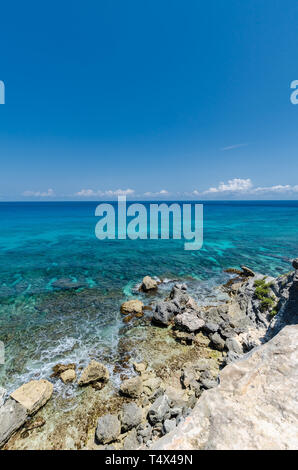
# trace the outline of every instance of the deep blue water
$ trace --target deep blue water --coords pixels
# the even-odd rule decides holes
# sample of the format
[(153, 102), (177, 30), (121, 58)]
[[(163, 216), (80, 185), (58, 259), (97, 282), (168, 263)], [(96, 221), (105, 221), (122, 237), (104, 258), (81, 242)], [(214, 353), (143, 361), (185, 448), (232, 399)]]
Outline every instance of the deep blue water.
[[(94, 216), (97, 203), (90, 202), (28, 203), (0, 203), (0, 340), (4, 341), (6, 350), (6, 366), (0, 366), (0, 385), (10, 388), (26, 379), (48, 375), (49, 365), (64, 360), (81, 361), (83, 365), (92, 354), (99, 354), (112, 363), (115, 355), (120, 322), (119, 309), (121, 302), (131, 294), (131, 289), (147, 274), (165, 278), (194, 278), (198, 286), (202, 286), (202, 296), (208, 287), (221, 282), (225, 279), (224, 268), (237, 267), (244, 264), (262, 273), (275, 276), (290, 270), (289, 261), (298, 255), (298, 201), (253, 201), (249, 202), (204, 202), (204, 245), (200, 251), (183, 251), (183, 240), (111, 240), (99, 241), (95, 236), (95, 226), (98, 219)], [(55, 280), (67, 277), (81, 283), (83, 288), (76, 292), (57, 291), (52, 285)]]

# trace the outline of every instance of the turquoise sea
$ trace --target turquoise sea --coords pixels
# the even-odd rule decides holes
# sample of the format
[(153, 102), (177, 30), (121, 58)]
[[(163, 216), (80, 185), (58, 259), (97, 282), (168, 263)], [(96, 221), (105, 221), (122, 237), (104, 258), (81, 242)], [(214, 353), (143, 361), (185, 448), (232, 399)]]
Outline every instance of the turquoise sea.
[[(86, 364), (90, 357), (96, 357), (109, 363), (113, 377), (113, 364), (117, 359), (117, 343), (122, 322), (119, 312), (120, 304), (134, 293), (134, 289), (146, 274), (163, 279), (187, 279), (200, 302), (212, 299), (212, 289), (228, 278), (223, 269), (244, 264), (259, 272), (275, 276), (290, 270), (289, 261), (298, 255), (298, 201), (252, 201), (248, 202), (204, 202), (204, 243), (201, 251), (183, 251), (183, 240), (111, 240), (99, 241), (95, 236), (95, 226), (98, 220), (95, 216), (96, 202), (0, 203), (0, 339), (5, 345), (5, 364), (0, 367), (0, 384), (9, 390), (32, 378), (49, 377), (52, 365), (62, 361), (76, 362), (81, 365)], [(77, 290), (67, 290), (56, 287), (55, 281), (66, 278), (76, 283)]]

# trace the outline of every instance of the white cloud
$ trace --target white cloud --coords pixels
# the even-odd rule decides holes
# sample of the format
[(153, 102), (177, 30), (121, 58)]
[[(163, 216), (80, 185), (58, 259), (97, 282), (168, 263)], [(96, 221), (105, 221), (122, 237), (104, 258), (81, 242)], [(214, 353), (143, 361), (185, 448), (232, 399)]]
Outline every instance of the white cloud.
[(82, 197), (103, 197), (107, 196), (109, 197), (125, 195), (126, 196), (133, 195), (135, 191), (131, 189), (121, 190), (123, 189), (111, 190), (104, 190), (106, 191), (97, 190), (95, 191), (91, 189), (83, 189), (76, 193), (75, 192), (75, 196)]
[(218, 186), (219, 187), (210, 187), (206, 192), (205, 190), (204, 194), (216, 193), (235, 192), (248, 192), (252, 187), (253, 186), (251, 181), (248, 177), (248, 179), (235, 178), (230, 180), (229, 179), (228, 183), (221, 182)]
[(298, 185), (290, 186), (292, 185), (274, 185), (276, 186), (266, 187), (258, 187), (253, 189), (253, 192), (256, 193), (260, 193), (272, 192), (276, 193), (291, 192), (298, 192)]
[(34, 191), (28, 190), (23, 192), (22, 195), (26, 197), (54, 197), (55, 195), (54, 190), (50, 188), (46, 191), (43, 192), (39, 191)]
[(220, 150), (225, 151), (226, 151), (235, 149), (247, 146), (249, 144), (247, 143), (243, 143), (241, 144), (236, 144), (225, 147), (224, 147)]
[(166, 196), (170, 194), (167, 190), (163, 189), (157, 192), (146, 192), (145, 191), (144, 196), (148, 197), (152, 196), (156, 197), (157, 196)]

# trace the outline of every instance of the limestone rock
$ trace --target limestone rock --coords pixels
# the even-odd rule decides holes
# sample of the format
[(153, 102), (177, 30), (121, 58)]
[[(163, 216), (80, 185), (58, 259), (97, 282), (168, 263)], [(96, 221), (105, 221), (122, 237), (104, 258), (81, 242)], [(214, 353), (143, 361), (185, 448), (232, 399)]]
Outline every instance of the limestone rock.
[(213, 347), (219, 351), (223, 351), (223, 350), (225, 346), (225, 342), (217, 332), (211, 336), (212, 345), (215, 346)]
[(147, 364), (143, 362), (141, 363), (134, 362), (133, 365), (134, 370), (139, 374), (141, 374), (145, 373), (145, 372), (147, 368)]
[(124, 439), (123, 444), (123, 450), (134, 450), (138, 449), (139, 445), (140, 445), (137, 438), (137, 432), (135, 428), (133, 429), (132, 429)]
[(170, 408), (169, 405), (168, 397), (165, 395), (161, 395), (163, 396), (158, 397), (152, 405), (148, 412), (148, 417), (150, 424), (155, 425), (156, 423), (163, 422)]
[(175, 326), (183, 330), (191, 333), (200, 330), (205, 324), (204, 320), (200, 319), (195, 312), (191, 311), (185, 311), (184, 313), (178, 314), (175, 318)]
[(121, 313), (125, 315), (134, 314), (142, 314), (144, 303), (137, 299), (133, 299), (128, 301), (127, 301), (122, 304), (120, 309)]
[(4, 404), (4, 400), (7, 390), (2, 387), (0, 385), (0, 407)]
[(128, 431), (133, 428), (136, 427), (141, 424), (142, 418), (142, 409), (132, 402), (133, 403), (125, 403), (122, 408), (121, 418), (122, 430), (124, 432)]
[(160, 301), (156, 303), (156, 305), (152, 320), (155, 324), (164, 326), (168, 326), (173, 318), (176, 314), (180, 313), (180, 309), (175, 302), (169, 301)]
[(71, 369), (74, 370), (76, 369), (76, 364), (72, 363), (66, 364), (62, 364), (58, 363), (60, 364), (55, 365), (52, 370), (53, 370), (53, 375), (52, 373), (51, 377), (58, 377), (64, 372), (67, 370)]
[(74, 370), (73, 369), (69, 369), (61, 373), (60, 377), (64, 384), (66, 384), (72, 382), (76, 379), (76, 374)]
[(132, 398), (137, 398), (142, 394), (143, 390), (143, 384), (142, 379), (138, 376), (128, 379), (124, 380), (121, 385), (120, 388), (120, 393), (125, 396)]
[(141, 286), (141, 290), (142, 290), (145, 292), (147, 292), (151, 290), (156, 290), (157, 288), (157, 281), (153, 279), (149, 276), (145, 276), (143, 279)]
[(121, 427), (120, 422), (117, 416), (110, 414), (106, 414), (98, 419), (96, 431), (96, 435), (97, 441), (101, 444), (108, 444), (116, 440), (119, 436), (121, 431)]
[(33, 380), (23, 385), (11, 394), (11, 398), (12, 398), (23, 406), (27, 411), (29, 415), (33, 414), (39, 409), (46, 404), (51, 397), (53, 392), (53, 385), (47, 380), (42, 379), (40, 380)]
[(163, 426), (163, 430), (165, 434), (169, 433), (170, 432), (176, 428), (176, 419), (166, 419), (164, 422)]
[(27, 418), (27, 411), (22, 405), (11, 398), (9, 398), (4, 405), (0, 407), (0, 447), (11, 437), (13, 433), (19, 429), (25, 422)]
[(298, 425), (297, 421), (298, 411), (298, 325), (287, 326), (267, 343), (245, 355), (237, 362), (227, 366), (220, 372), (220, 385), (210, 390), (204, 391), (190, 415), (175, 431), (165, 436), (154, 445), (152, 449), (165, 450), (173, 449), (178, 450), (211, 449), (218, 450), (281, 450), (298, 448)]
[(82, 386), (90, 384), (99, 381), (103, 383), (106, 383), (109, 379), (109, 372), (107, 368), (102, 364), (94, 360), (92, 360), (85, 369), (84, 369), (78, 382), (78, 385)]

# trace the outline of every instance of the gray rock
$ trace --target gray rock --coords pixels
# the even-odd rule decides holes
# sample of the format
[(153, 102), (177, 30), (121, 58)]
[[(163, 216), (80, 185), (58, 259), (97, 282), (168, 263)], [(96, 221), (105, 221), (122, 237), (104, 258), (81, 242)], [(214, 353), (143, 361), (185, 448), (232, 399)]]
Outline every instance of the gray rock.
[(197, 331), (199, 331), (205, 324), (204, 320), (200, 319), (197, 315), (196, 312), (192, 311), (189, 310), (177, 315), (174, 320), (176, 327), (183, 330), (191, 333)]
[(149, 421), (152, 425), (156, 425), (156, 423), (161, 422), (164, 420), (165, 416), (169, 410), (169, 404), (168, 397), (165, 395), (161, 395), (163, 396), (158, 397), (152, 405), (148, 412), (148, 417)]
[(125, 396), (132, 398), (137, 398), (142, 394), (143, 388), (143, 384), (142, 380), (140, 376), (136, 376), (129, 379), (124, 380), (121, 385), (120, 388), (120, 393)]
[(116, 440), (120, 434), (121, 430), (121, 425), (119, 420), (116, 415), (106, 414), (98, 419), (96, 431), (96, 438), (100, 444), (108, 444)]
[(139, 441), (138, 443), (136, 428), (132, 429), (124, 439), (123, 444), (123, 450), (136, 450), (139, 446)]
[(122, 431), (125, 432), (137, 426), (141, 423), (142, 419), (142, 409), (135, 404), (136, 403), (130, 402), (132, 403), (125, 403), (122, 408), (121, 419), (122, 427)]
[(226, 347), (227, 347), (229, 351), (233, 351), (235, 353), (239, 355), (243, 354), (243, 349), (239, 341), (235, 338), (228, 338), (226, 341)]
[(146, 422), (146, 423), (139, 425), (137, 429), (137, 434), (138, 438), (140, 438), (141, 443), (147, 443), (152, 437), (152, 426), (149, 424), (151, 423)]
[(171, 409), (170, 416), (172, 417), (176, 417), (182, 415), (182, 409), (183, 408), (175, 407)]
[(166, 434), (170, 432), (176, 428), (176, 419), (166, 419), (164, 422), (163, 426), (163, 430), (164, 434)]
[(11, 437), (13, 433), (19, 429), (25, 422), (27, 418), (27, 412), (25, 408), (20, 404), (11, 398), (9, 398), (4, 405), (0, 407), (0, 447)]
[(218, 385), (217, 381), (209, 379), (204, 379), (204, 378), (200, 380), (201, 387), (206, 390), (216, 387)]
[(168, 326), (175, 315), (179, 313), (180, 311), (179, 307), (173, 302), (167, 301), (159, 301), (156, 305), (154, 313), (153, 312), (152, 322), (158, 325), (164, 326)]
[(228, 351), (228, 352), (223, 361), (223, 365), (226, 365), (236, 361), (237, 360), (241, 357), (241, 356), (233, 351)]
[(217, 332), (211, 336), (211, 340), (213, 345), (216, 350), (223, 351), (225, 346), (225, 342)]
[(204, 326), (204, 330), (205, 330), (207, 334), (212, 333), (214, 333), (218, 331), (219, 327), (220, 326), (216, 323), (212, 322), (207, 322)]

